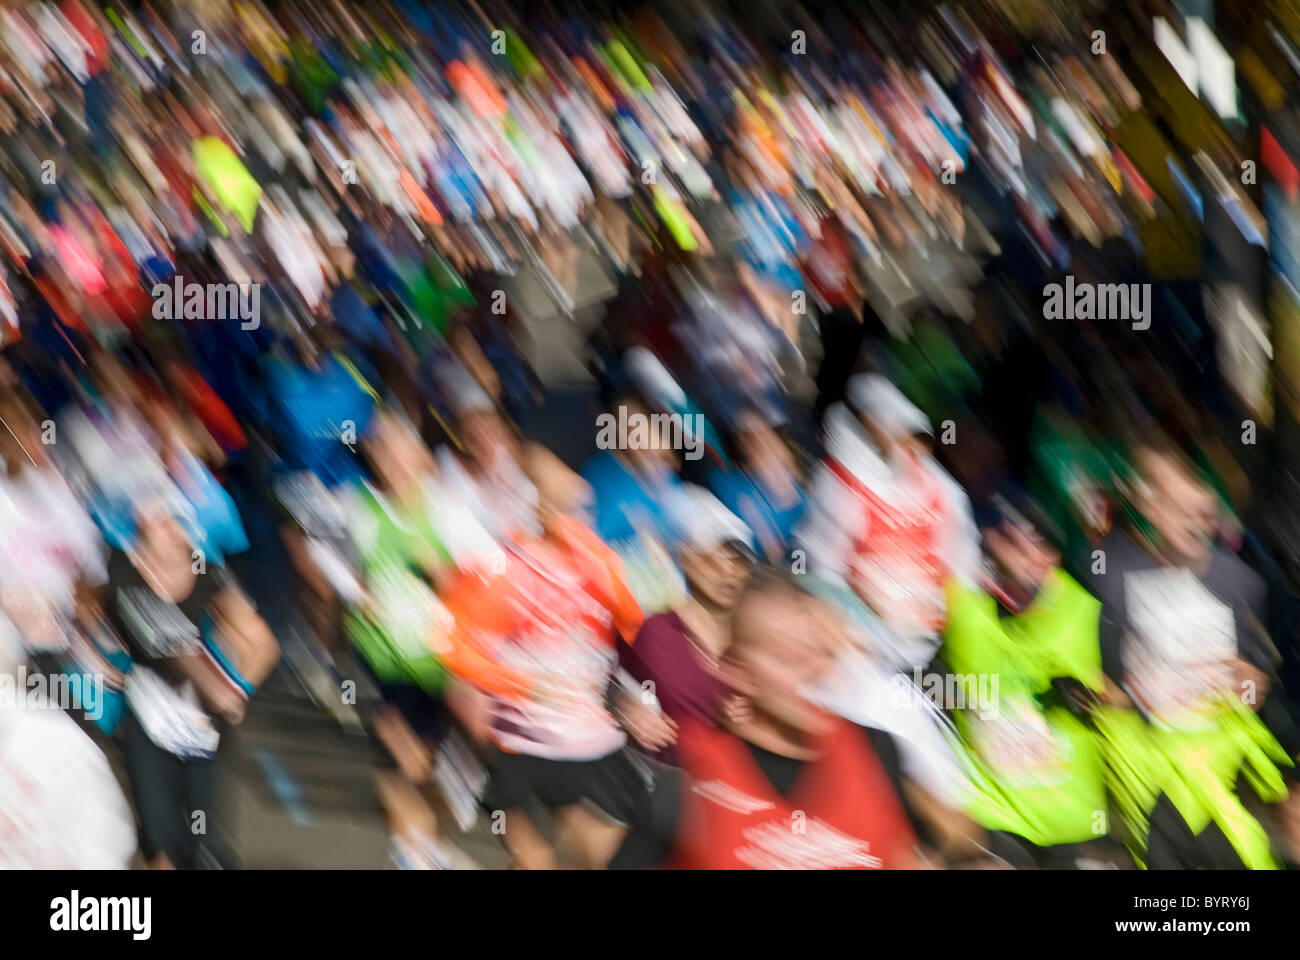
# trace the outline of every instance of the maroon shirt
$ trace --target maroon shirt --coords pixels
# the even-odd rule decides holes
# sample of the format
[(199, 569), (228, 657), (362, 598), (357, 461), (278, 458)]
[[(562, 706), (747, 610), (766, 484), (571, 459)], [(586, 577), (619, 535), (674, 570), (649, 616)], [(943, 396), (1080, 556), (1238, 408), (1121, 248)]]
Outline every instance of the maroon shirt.
[[(725, 682), (708, 668), (690, 640), (679, 614), (670, 611), (652, 616), (644, 622), (632, 646), (620, 644), (620, 665), (640, 683), (651, 681), (663, 713), (681, 726), (687, 720), (712, 726), (718, 722), (723, 704), (731, 692)], [(671, 748), (660, 753), (658, 759), (672, 763), (674, 752)]]

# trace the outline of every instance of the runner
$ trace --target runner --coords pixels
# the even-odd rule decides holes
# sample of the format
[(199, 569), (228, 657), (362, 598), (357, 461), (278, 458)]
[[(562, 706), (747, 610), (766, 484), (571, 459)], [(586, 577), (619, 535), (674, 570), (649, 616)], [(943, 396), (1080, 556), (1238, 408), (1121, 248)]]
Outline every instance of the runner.
[(679, 732), (677, 748), (681, 769), (657, 767), (654, 785), (639, 807), (635, 824), (610, 866), (616, 870), (659, 865), (682, 869), (903, 869), (922, 866), (927, 858), (920, 850), (905, 798), (911, 790), (900, 773), (894, 740), (883, 731), (857, 726), (813, 704), (804, 694), (834, 665), (839, 640), (816, 611), (815, 602), (785, 576), (767, 572), (750, 585), (733, 618), (731, 642), (722, 661), (730, 686), (744, 699), (742, 708), (732, 711), (719, 729), (688, 720)]
[(0, 680), (12, 694), (0, 701), (0, 796), (0, 870), (112, 870), (129, 868), (137, 848), (130, 808), (104, 755), (69, 716), (43, 694), (27, 689), (19, 670), (26, 662), (14, 632), (6, 627), (0, 633)]
[[(579, 472), (595, 492), (593, 530), (617, 552), (626, 570), (626, 576), (642, 608), (652, 613), (671, 608), (685, 595), (680, 573), (670, 554), (681, 532), (678, 528), (681, 454), (654, 441), (652, 447), (637, 449), (623, 442), (622, 448), (602, 450), (586, 461)], [(608, 412), (618, 422), (634, 423), (640, 418), (652, 425), (653, 406), (636, 390), (627, 390), (615, 399)]]
[(757, 537), (764, 558), (771, 564), (781, 564), (787, 561), (797, 527), (809, 505), (808, 494), (794, 453), (782, 432), (753, 410), (740, 413), (732, 434), (737, 452), (731, 469), (715, 469), (709, 473), (708, 485), (728, 509), (742, 518)]
[(437, 748), (449, 729), (443, 697), (446, 681), (444, 663), (453, 618), (435, 591), (452, 580), (458, 565), (485, 563), (496, 551), (495, 542), (466, 506), (446, 492), (438, 477), (434, 460), (412, 425), (395, 412), (388, 409), (377, 414), (364, 443), (374, 481), (360, 481), (343, 496), (351, 544), (358, 560), (355, 579), (340, 578), (339, 585), (347, 606), (343, 619), (346, 632), (378, 686), (382, 702), (372, 725), (402, 775), (380, 773), (380, 798), (388, 815), (396, 858), (404, 865), (444, 866), (449, 859), (437, 842), (437, 819), (424, 794), (430, 789)]
[(797, 536), (811, 573), (834, 584), (847, 584), (889, 627), (890, 649), (880, 652), (905, 672), (927, 665), (939, 647), (939, 633), (945, 621), (945, 584), (949, 577), (973, 583), (979, 558), (977, 537), (967, 496), (931, 455), (932, 429), (928, 418), (891, 383), (879, 374), (860, 374), (850, 379), (846, 403), (832, 406), (826, 416), (826, 456), (812, 483), (812, 506)]
[(1217, 507), (1211, 491), (1190, 462), (1170, 443), (1156, 440), (1140, 444), (1134, 452), (1134, 505), (1146, 525), (1144, 530), (1116, 529), (1092, 555), (1092, 590), (1103, 602), (1101, 626), (1104, 670), (1132, 701), (1135, 711), (1103, 711), (1097, 719), (1109, 751), (1124, 762), (1114, 765), (1114, 783), (1131, 846), (1140, 863), (1150, 868), (1275, 867), (1268, 834), (1237, 796), (1236, 783), (1242, 773), (1265, 802), (1278, 801), (1287, 793), (1279, 767), (1292, 763), (1256, 714), (1268, 690), (1276, 654), (1264, 629), (1266, 595), (1262, 578), (1212, 542)]
[(467, 685), (486, 694), (485, 714), (467, 725), (490, 744), (488, 810), (503, 830), (504, 843), (516, 865), (526, 869), (550, 869), (558, 861), (534, 817), (537, 806), (556, 812), (575, 842), (578, 862), (587, 867), (601, 867), (618, 847), (640, 779), (624, 749), (626, 736), (606, 707), (608, 690), (617, 663), (616, 638), (633, 641), (642, 621), (642, 613), (623, 579), (619, 559), (585, 525), (566, 514), (591, 495), (585, 484), (547, 452), (533, 448), (525, 460), (539, 494), (538, 533), (523, 533), (505, 543), (498, 563), (461, 575), (446, 596), (457, 623), (448, 668)]
[(685, 576), (690, 595), (676, 609), (647, 618), (632, 645), (620, 644), (620, 663), (627, 678), (616, 698), (616, 713), (630, 734), (663, 762), (673, 762), (672, 742), (680, 725), (689, 721), (712, 726), (721, 721), (730, 691), (718, 662), (730, 641), (731, 618), (755, 564), (753, 536), (745, 524), (702, 488), (687, 484), (683, 496), (689, 504), (686, 538), (677, 551), (677, 560)]
[(97, 528), (65, 479), (58, 462), (52, 457), (53, 446), (42, 442), (41, 426), (29, 406), (15, 394), (0, 400), (0, 454), (5, 468), (0, 480), (0, 613), (14, 626), (26, 650), (35, 657), (43, 669), (56, 670), (74, 635), (75, 605), (89, 585), (98, 585), (104, 578), (104, 545)]
[(224, 725), (241, 722), (249, 695), (274, 669), (279, 649), (266, 626), (221, 566), (209, 563), (200, 574), (180, 523), (165, 503), (144, 504), (137, 513), (138, 532), (127, 551), (115, 550), (110, 557), (102, 606), (133, 659), (126, 683), (125, 759), (141, 830), (141, 848), (151, 868), (187, 868), (199, 865), (204, 834), (193, 829), (192, 816), (202, 811), (206, 822), (213, 820), (213, 761)]
[(1020, 495), (998, 495), (983, 513), (980, 524), (990, 573), (981, 590), (953, 583), (949, 599), (950, 618), (940, 659), (947, 665), (960, 703), (948, 703), (969, 746), (977, 790), (971, 806), (972, 815), (994, 834), (990, 847), (1018, 866), (1080, 868), (1114, 861), (1101, 745), (1092, 729), (1091, 713), (1106, 699), (1098, 631), (1100, 604), (1057, 566), (1059, 536), (1035, 505)]

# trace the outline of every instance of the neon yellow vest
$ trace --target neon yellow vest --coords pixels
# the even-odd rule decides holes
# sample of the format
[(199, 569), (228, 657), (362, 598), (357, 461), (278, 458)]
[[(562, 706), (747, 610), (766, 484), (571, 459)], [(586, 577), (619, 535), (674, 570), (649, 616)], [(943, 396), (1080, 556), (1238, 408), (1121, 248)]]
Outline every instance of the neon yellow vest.
[(1208, 730), (1191, 732), (1162, 730), (1149, 724), (1135, 711), (1104, 708), (1096, 714), (1096, 727), (1104, 745), (1108, 785), (1126, 831), (1128, 844), (1140, 866), (1144, 866), (1150, 815), (1161, 793), (1165, 793), (1195, 835), (1214, 822), (1219, 826), (1243, 862), (1249, 869), (1277, 869), (1268, 836), (1254, 816), (1245, 809), (1235, 791), (1238, 774), (1242, 772), (1261, 799), (1269, 803), (1282, 800), (1288, 792), (1279, 768), (1293, 763), (1255, 713), (1246, 705), (1233, 701), (1226, 703), (1218, 725)]
[(1053, 570), (1033, 603), (1017, 616), (999, 618), (995, 599), (985, 593), (956, 585), (949, 586), (949, 616), (943, 658), (954, 674), (987, 674), (998, 692), (991, 709), (960, 712), (956, 721), (967, 745), (966, 757), (975, 789), (970, 814), (986, 828), (1008, 831), (1041, 846), (1089, 841), (1108, 832), (1105, 770), (1096, 735), (1062, 707), (1043, 708), (1034, 698), (1049, 691), (1053, 678), (1072, 677), (1094, 689), (1101, 689), (1102, 677), (1098, 629), (1100, 604), (1063, 571)]

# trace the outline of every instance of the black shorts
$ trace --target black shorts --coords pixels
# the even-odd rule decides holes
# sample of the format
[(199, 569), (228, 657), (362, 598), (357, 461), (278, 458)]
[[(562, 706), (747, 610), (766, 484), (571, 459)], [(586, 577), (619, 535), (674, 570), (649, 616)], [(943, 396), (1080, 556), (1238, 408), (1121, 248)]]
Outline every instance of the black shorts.
[(353, 648), (353, 660), (365, 673), (378, 690), (382, 702), (396, 709), (419, 738), (437, 743), (445, 737), (451, 725), (450, 714), (442, 697), (430, 693), (416, 683), (392, 683), (381, 680), (378, 675), (360, 652)]
[(490, 777), (485, 803), (489, 810), (525, 810), (539, 805), (550, 810), (579, 803), (588, 805), (611, 821), (625, 825), (631, 823), (643, 803), (647, 790), (645, 765), (632, 758), (625, 747), (601, 758), (581, 761), (558, 760), (496, 750), (488, 763)]
[(213, 819), (214, 783), (214, 761), (210, 758), (183, 759), (154, 744), (133, 714), (128, 711), (124, 724), (124, 756), (132, 797), (140, 825), (139, 836), (140, 847), (147, 860), (164, 852), (177, 869), (188, 869), (197, 865), (199, 851), (205, 837), (192, 829), (194, 813), (202, 811), (206, 822)]

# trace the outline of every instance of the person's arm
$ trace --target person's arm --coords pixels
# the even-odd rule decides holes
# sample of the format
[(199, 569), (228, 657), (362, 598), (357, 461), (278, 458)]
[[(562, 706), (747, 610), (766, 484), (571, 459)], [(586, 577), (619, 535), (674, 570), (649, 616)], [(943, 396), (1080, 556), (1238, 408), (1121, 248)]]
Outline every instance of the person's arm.
[(225, 586), (214, 598), (211, 606), (212, 622), (222, 638), (229, 644), (234, 655), (234, 661), (231, 665), (248, 685), (255, 688), (261, 685), (273, 670), (280, 658), (280, 649), (270, 629), (240, 589), (232, 583)]
[(958, 860), (975, 857), (986, 852), (984, 846), (987, 842), (986, 832), (967, 815), (944, 804), (918, 783), (905, 777), (903, 783), (903, 797), (913, 822), (924, 826), (923, 836), (947, 859)]
[(611, 677), (606, 700), (608, 710), (635, 741), (648, 751), (656, 753), (672, 746), (676, 742), (677, 724), (662, 708), (653, 679), (641, 656), (643, 650), (654, 648), (659, 631), (664, 630), (663, 617), (647, 620), (638, 633), (635, 647), (619, 639), (617, 645), (620, 667)]
[(247, 698), (246, 694), (233, 679), (223, 672), (205, 652), (200, 651), (170, 658), (166, 662), (168, 672), (174, 677), (191, 683), (203, 706), (208, 711), (219, 714), (232, 723), (238, 723), (243, 719)]
[(249, 695), (271, 674), (280, 657), (279, 646), (269, 628), (234, 582), (227, 582), (212, 597), (206, 610), (211, 618), (216, 647), (205, 642), (196, 651), (168, 660), (168, 670), (174, 675), (191, 683), (206, 708), (236, 723), (242, 720)]
[(1280, 657), (1269, 636), (1265, 620), (1268, 608), (1268, 586), (1261, 576), (1252, 575), (1244, 587), (1244, 609), (1233, 610), (1238, 639), (1238, 656), (1232, 664), (1234, 691), (1241, 700), (1258, 712), (1267, 697), (1275, 667)]
[(1242, 589), (1244, 606), (1234, 613), (1239, 639), (1239, 656), (1258, 671), (1269, 672), (1279, 658), (1268, 632), (1266, 621), (1268, 610), (1268, 587), (1263, 578), (1252, 571)]
[(813, 573), (834, 583), (845, 583), (851, 562), (853, 521), (859, 510), (854, 493), (825, 465), (819, 465), (815, 471), (808, 508), (796, 532), (796, 546), (815, 560)]
[(950, 506), (944, 528), (944, 555), (948, 560), (949, 571), (962, 585), (971, 586), (978, 584), (981, 561), (980, 535), (975, 522), (970, 500), (955, 480), (945, 474), (942, 478)]

